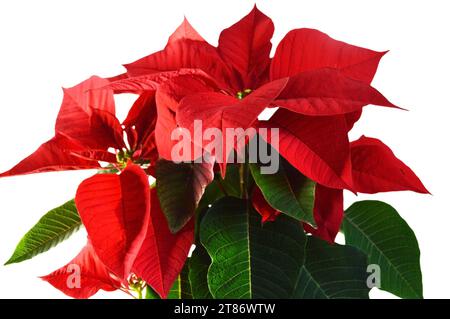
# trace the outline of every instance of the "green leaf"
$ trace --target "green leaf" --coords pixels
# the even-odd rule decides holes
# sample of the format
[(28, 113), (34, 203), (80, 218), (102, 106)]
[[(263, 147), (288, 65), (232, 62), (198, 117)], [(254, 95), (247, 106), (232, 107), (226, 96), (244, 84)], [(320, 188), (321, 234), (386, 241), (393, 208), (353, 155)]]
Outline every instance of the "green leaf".
[(188, 278), (191, 285), (193, 299), (211, 299), (212, 297), (208, 287), (207, 278), (208, 269), (211, 263), (211, 260), (209, 256), (204, 247), (199, 244), (197, 244), (192, 256), (189, 260), (189, 276)]
[(313, 212), (315, 197), (315, 192), (316, 182), (308, 178), (301, 173), (299, 171), (283, 158), (280, 159), (287, 173), (290, 184), (293, 190), (297, 200), (299, 204), (302, 208), (306, 215), (306, 221), (315, 226), (315, 220), (314, 222)]
[(322, 240), (312, 237), (308, 237), (306, 248), (306, 258), (297, 281), (293, 296), (293, 298), (310, 299), (334, 299), (345, 298), (368, 299), (369, 289), (367, 285), (367, 257), (361, 252), (353, 247), (334, 244), (332, 245)]
[(267, 202), (274, 208), (297, 220), (306, 221), (315, 226), (313, 215), (313, 210), (315, 183), (311, 180), (304, 176), (284, 160), (280, 157), (279, 170), (273, 174), (261, 174), (261, 165), (257, 164), (250, 164), (250, 169), (253, 177), (256, 183), (261, 190)]
[(81, 227), (82, 224), (73, 199), (63, 205), (52, 210), (47, 213), (26, 233), (17, 246), (12, 256), (5, 264), (5, 265), (24, 261), (32, 258), (39, 254), (40, 254), (49, 250), (68, 238)]
[(207, 185), (211, 182), (213, 178), (212, 167), (206, 164), (194, 163), (181, 163), (177, 164), (166, 160), (158, 160), (155, 171), (156, 177), (156, 187), (162, 210), (166, 217), (171, 232), (175, 233), (185, 226), (194, 214), (197, 206)]
[(215, 176), (215, 182), (217, 182), (226, 193), (229, 196), (233, 196), (237, 197), (241, 195), (240, 179), (239, 164), (228, 164), (227, 166), (225, 178), (223, 180), (219, 172)]
[[(168, 294), (167, 299), (192, 299), (192, 295), (191, 288), (188, 278), (189, 272), (189, 265), (188, 267), (189, 260), (188, 260), (182, 270), (179, 276), (178, 276)], [(146, 290), (145, 299), (161, 299), (159, 295), (147, 284)]]
[(228, 164), (225, 178), (223, 180), (219, 173), (215, 174), (214, 180), (207, 186), (203, 195), (198, 205), (197, 211), (201, 213), (211, 205), (217, 200), (225, 196), (231, 196), (240, 197), (240, 182), (239, 169), (238, 165), (234, 164)]
[(377, 201), (361, 201), (354, 204), (346, 210), (344, 217), (343, 228), (347, 244), (356, 247), (368, 255), (369, 264), (375, 264), (379, 266), (381, 271), (380, 276), (381, 289), (388, 291), (402, 298), (423, 298), (422, 285), (422, 278), (420, 266), (420, 250), (415, 235), (409, 226), (400, 216), (394, 208), (385, 203)]
[[(201, 241), (212, 260), (207, 276), (209, 289), (214, 298), (368, 298), (369, 289), (366, 284), (366, 256), (354, 248), (332, 245), (318, 239), (306, 236), (299, 222), (287, 216), (281, 216), (275, 221), (262, 225), (256, 212), (248, 206), (246, 201), (231, 197), (225, 197), (216, 202), (205, 215), (201, 224)], [(191, 285), (196, 286), (192, 280)]]
[(280, 216), (275, 223), (267, 223), (262, 228), (259, 215), (248, 206), (246, 201), (232, 197), (224, 197), (215, 203), (208, 211), (204, 217), (201, 224), (200, 238), (203, 245), (207, 250), (212, 260), (208, 273), (208, 283), (212, 296), (216, 298), (287, 298), (292, 295), (297, 276), (302, 265), (306, 237), (298, 222), (285, 216)]

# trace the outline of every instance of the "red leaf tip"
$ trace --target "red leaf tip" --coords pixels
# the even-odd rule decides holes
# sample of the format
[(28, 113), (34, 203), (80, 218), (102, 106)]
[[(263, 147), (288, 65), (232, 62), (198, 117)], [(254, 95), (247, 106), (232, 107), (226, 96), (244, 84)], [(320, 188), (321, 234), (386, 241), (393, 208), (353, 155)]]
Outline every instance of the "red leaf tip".
[(182, 22), (170, 37), (168, 43), (172, 43), (179, 40), (185, 39), (197, 41), (204, 41), (203, 37), (197, 32), (189, 22), (186, 16), (185, 15)]

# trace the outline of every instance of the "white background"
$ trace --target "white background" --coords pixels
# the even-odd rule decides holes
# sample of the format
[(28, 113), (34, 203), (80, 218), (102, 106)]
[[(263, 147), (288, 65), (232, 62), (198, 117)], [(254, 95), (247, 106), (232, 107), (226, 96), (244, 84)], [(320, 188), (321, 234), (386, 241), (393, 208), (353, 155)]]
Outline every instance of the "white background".
[[(373, 85), (399, 106), (409, 108), (409, 112), (367, 106), (362, 119), (352, 132), (352, 138), (356, 139), (362, 134), (380, 138), (394, 150), (397, 156), (411, 166), (434, 196), (411, 193), (397, 193), (355, 197), (347, 192), (346, 205), (355, 200), (369, 198), (384, 200), (395, 206), (417, 234), (422, 253), (421, 260), (425, 298), (448, 298), (450, 260), (448, 247), (450, 230), (449, 189), (449, 158), (448, 154), (449, 122), (450, 26), (448, 1), (282, 1), (256, 1), (260, 9), (273, 19), (276, 26), (274, 41), (275, 45), (289, 29), (303, 27), (317, 28), (340, 40), (377, 50), (390, 50), (380, 65)], [(54, 122), (62, 97), (61, 86), (70, 87), (92, 75), (110, 76), (123, 72), (121, 64), (131, 62), (163, 47), (168, 37), (185, 16), (209, 42), (216, 45), (220, 30), (232, 24), (251, 10), (254, 1), (154, 1), (16, 0), (0, 1), (0, 171), (7, 170), (53, 135)], [(0, 262), (7, 261), (22, 236), (45, 212), (72, 198), (80, 181), (93, 173), (84, 171), (46, 174), (0, 179)], [(62, 294), (38, 278), (63, 265), (76, 255), (85, 242), (85, 234), (81, 232), (49, 252), (24, 263), (0, 267), (0, 298), (63, 298)], [(119, 112), (125, 113), (129, 97), (120, 97)], [(123, 292), (99, 293), (97, 297), (123, 297)], [(390, 297), (387, 293), (373, 291), (371, 297)]]

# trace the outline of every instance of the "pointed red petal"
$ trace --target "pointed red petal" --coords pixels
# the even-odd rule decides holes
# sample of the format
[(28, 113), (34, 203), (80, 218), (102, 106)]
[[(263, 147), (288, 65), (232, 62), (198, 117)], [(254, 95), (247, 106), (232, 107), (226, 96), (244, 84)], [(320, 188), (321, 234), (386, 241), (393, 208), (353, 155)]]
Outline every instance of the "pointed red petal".
[(197, 32), (189, 22), (186, 17), (185, 17), (183, 21), (180, 25), (175, 31), (169, 38), (168, 43), (173, 43), (179, 40), (186, 40), (201, 41), (205, 41), (203, 37)]
[(362, 136), (360, 139), (351, 143), (351, 155), (353, 179), (355, 191), (365, 193), (371, 193), (409, 190), (421, 193), (429, 193), (420, 180), (410, 168), (395, 156), (393, 152), (383, 143), (378, 139)]
[(12, 176), (54, 171), (86, 169), (92, 169), (101, 167), (97, 162), (80, 158), (76, 156), (71, 155), (71, 151), (84, 150), (81, 147), (72, 141), (62, 136), (57, 136), (42, 145), (33, 153), (9, 170), (1, 174), (0, 177)]
[(274, 104), (302, 114), (318, 116), (342, 114), (360, 111), (363, 106), (370, 104), (397, 108), (391, 103), (380, 93), (368, 84), (350, 78), (346, 76), (340, 71), (336, 69), (324, 68), (300, 73), (290, 78), (285, 88)]
[[(155, 131), (154, 131), (146, 137), (142, 142), (143, 147), (139, 157), (140, 158), (150, 161), (151, 165), (155, 165), (157, 160), (160, 158), (156, 144), (155, 137)], [(152, 176), (155, 174), (151, 174)]]
[(150, 207), (150, 191), (147, 174), (138, 166), (133, 164), (129, 164), (119, 175), (106, 174), (96, 175), (82, 182), (78, 189), (75, 200), (78, 211), (94, 248), (97, 254), (102, 261), (114, 274), (123, 279), (127, 277), (133, 263), (145, 237)]
[(81, 299), (89, 298), (99, 290), (112, 291), (120, 288), (121, 284), (106, 268), (95, 253), (93, 248), (89, 242), (75, 258), (66, 265), (48, 275), (41, 277), (43, 279), (65, 294), (71, 297)]
[(132, 127), (134, 124), (140, 132), (144, 130), (143, 122), (152, 122), (156, 115), (155, 102), (155, 96), (156, 90), (144, 92), (142, 95), (141, 94), (132, 106), (126, 118), (122, 124), (128, 127)]
[(171, 233), (166, 220), (159, 203), (156, 190), (154, 188), (151, 192), (151, 198), (152, 202), (150, 222), (148, 224), (147, 234), (145, 240), (133, 266), (133, 270), (136, 274), (147, 282), (162, 298), (166, 298), (175, 280), (181, 271), (187, 258), (191, 246), (194, 238), (194, 220), (192, 219), (185, 227), (175, 234)]
[(136, 61), (130, 64), (125, 65), (130, 76), (137, 76), (167, 71), (173, 71), (184, 68), (191, 69), (201, 69), (226, 87), (228, 86), (238, 88), (236, 81), (231, 74), (230, 69), (220, 56), (216, 48), (208, 43), (184, 20), (181, 25), (169, 39), (169, 41), (164, 49)]
[(295, 167), (306, 176), (319, 183), (332, 188), (344, 188), (351, 189), (350, 185), (343, 181), (342, 177), (347, 175), (350, 169), (350, 156), (349, 143), (347, 133), (347, 123), (344, 116), (324, 116), (316, 117), (299, 115), (283, 109), (279, 109), (272, 117), (269, 121), (260, 122), (259, 126), (269, 128), (279, 128), (279, 148), (271, 142), (271, 136), (267, 139), (270, 144), (277, 149), (279, 153), (291, 163)]
[(198, 69), (191, 69), (181, 68), (174, 71), (170, 71), (154, 73), (131, 77), (126, 78), (110, 83), (100, 89), (108, 89), (113, 90), (115, 94), (126, 93), (141, 94), (150, 91), (158, 90), (159, 86), (167, 82), (174, 81), (180, 77), (191, 78), (195, 78), (199, 77), (209, 85), (213, 87), (218, 87), (214, 79), (202, 70)]
[(64, 89), (64, 98), (57, 119), (55, 128), (56, 132), (69, 137), (80, 142), (88, 148), (101, 149), (106, 149), (109, 147), (121, 148), (124, 146), (120, 124), (115, 116), (115, 109), (112, 89), (97, 90), (109, 84), (108, 80), (97, 77), (93, 77), (69, 89)]
[[(172, 160), (172, 155), (171, 153), (174, 146), (177, 142), (171, 139), (171, 134), (177, 127), (175, 115), (165, 104), (157, 102), (157, 108), (158, 116), (155, 128), (155, 141), (159, 155), (162, 158), (168, 160)], [(157, 101), (159, 101), (159, 95), (157, 95)]]
[(123, 124), (127, 133), (129, 143), (132, 149), (141, 148), (146, 148), (147, 145), (142, 144), (154, 130), (157, 118), (155, 95), (156, 91), (143, 92), (135, 102), (129, 112)]
[(275, 79), (288, 76), (292, 76), (302, 72), (327, 67), (335, 68), (341, 70), (346, 76), (366, 83), (370, 83), (374, 76), (380, 60), (386, 52), (378, 52), (348, 44), (340, 41), (335, 40), (327, 35), (317, 30), (309, 29), (297, 29), (289, 32), (282, 40), (278, 46), (271, 65), (271, 79)]
[(314, 218), (317, 226), (316, 230), (307, 224), (304, 224), (306, 231), (331, 243), (334, 243), (335, 238), (339, 231), (343, 217), (343, 190), (332, 189), (319, 184), (317, 184), (315, 189)]
[(165, 105), (173, 112), (177, 112), (181, 100), (187, 96), (202, 92), (216, 92), (221, 91), (219, 87), (211, 77), (201, 71), (195, 70), (181, 70), (175, 74), (169, 76), (164, 82), (160, 82), (157, 93), (159, 96), (159, 101)]
[(273, 221), (275, 221), (277, 217), (282, 213), (270, 206), (264, 197), (261, 191), (258, 187), (255, 187), (255, 188), (252, 194), (252, 202), (253, 206), (257, 212), (261, 215), (263, 223)]
[(270, 53), (272, 45), (270, 41), (273, 35), (274, 27), (272, 20), (265, 15), (255, 7), (251, 12), (237, 23), (222, 31), (220, 35), (218, 49), (225, 62), (234, 67), (240, 75), (242, 89), (254, 89), (258, 87), (262, 81), (262, 76), (265, 80), (269, 79), (267, 75), (270, 62)]

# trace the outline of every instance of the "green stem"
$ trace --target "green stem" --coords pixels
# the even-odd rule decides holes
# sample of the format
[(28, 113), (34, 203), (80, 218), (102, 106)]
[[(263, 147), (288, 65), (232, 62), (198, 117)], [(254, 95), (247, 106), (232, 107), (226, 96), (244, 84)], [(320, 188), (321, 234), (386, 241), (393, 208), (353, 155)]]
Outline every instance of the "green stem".
[(244, 164), (240, 164), (239, 167), (240, 186), (240, 191), (242, 199), (244, 196)]
[(245, 162), (241, 164), (240, 165), (239, 169), (240, 177), (240, 181), (241, 197), (244, 199), (248, 199), (248, 190), (249, 170), (249, 165), (247, 156), (248, 150), (246, 146), (244, 157), (245, 155)]

